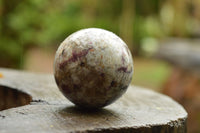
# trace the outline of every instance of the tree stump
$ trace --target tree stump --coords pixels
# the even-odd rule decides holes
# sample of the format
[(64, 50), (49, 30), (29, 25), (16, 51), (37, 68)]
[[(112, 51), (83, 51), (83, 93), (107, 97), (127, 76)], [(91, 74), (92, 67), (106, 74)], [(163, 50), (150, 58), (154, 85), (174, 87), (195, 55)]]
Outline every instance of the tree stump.
[(20, 71), (4, 69), (0, 68), (1, 75), (0, 82), (0, 133), (9, 133), (14, 132), (18, 133), (25, 132), (49, 132), (115, 132), (128, 132), (141, 133), (139, 132), (152, 133), (154, 132), (159, 133), (186, 133), (186, 126), (187, 114), (181, 105), (164, 95), (139, 87), (130, 86), (125, 95), (116, 102), (111, 105), (99, 110), (92, 111), (90, 110), (82, 110), (76, 107), (65, 98), (59, 91), (54, 80), (53, 75), (47, 74), (37, 74)]

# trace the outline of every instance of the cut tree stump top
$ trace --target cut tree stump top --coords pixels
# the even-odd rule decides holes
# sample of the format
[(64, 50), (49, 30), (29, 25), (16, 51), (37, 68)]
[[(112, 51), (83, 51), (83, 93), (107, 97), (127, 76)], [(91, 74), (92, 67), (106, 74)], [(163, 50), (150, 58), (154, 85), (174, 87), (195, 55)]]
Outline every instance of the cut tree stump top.
[(0, 110), (0, 132), (5, 133), (40, 132), (46, 133), (53, 132), (59, 132), (57, 133), (67, 132), (134, 132), (138, 133), (143, 132), (151, 133), (155, 132), (157, 133), (161, 132), (170, 133), (186, 133), (186, 124), (187, 114), (183, 107), (169, 97), (140, 87), (132, 86), (129, 87), (125, 95), (116, 102), (111, 105), (99, 110), (94, 111), (84, 110), (77, 108), (64, 97), (59, 91), (54, 80), (53, 75), (47, 74), (38, 74), (6, 69), (1, 68), (0, 71), (1, 76), (0, 79)]

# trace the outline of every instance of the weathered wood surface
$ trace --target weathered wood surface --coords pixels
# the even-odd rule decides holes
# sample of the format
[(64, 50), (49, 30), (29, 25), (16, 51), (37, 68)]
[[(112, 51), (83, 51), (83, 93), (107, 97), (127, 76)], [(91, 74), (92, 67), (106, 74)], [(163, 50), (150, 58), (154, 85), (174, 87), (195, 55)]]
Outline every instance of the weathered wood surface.
[[(4, 109), (9, 107), (10, 109), (0, 111), (0, 133), (9, 133), (14, 132), (18, 133), (25, 132), (87, 132), (134, 132), (138, 133), (143, 132), (151, 133), (155, 132), (157, 133), (161, 132), (170, 133), (186, 133), (186, 125), (187, 113), (180, 105), (168, 97), (143, 88), (130, 86), (125, 95), (113, 104), (103, 109), (94, 111), (90, 111), (78, 109), (65, 98), (58, 90), (52, 75), (37, 74), (5, 69), (0, 69), (1, 76), (0, 81), (0, 94), (1, 106), (3, 105)], [(16, 108), (11, 108), (11, 107), (21, 106)], [(19, 105), (29, 104), (24, 106)]]

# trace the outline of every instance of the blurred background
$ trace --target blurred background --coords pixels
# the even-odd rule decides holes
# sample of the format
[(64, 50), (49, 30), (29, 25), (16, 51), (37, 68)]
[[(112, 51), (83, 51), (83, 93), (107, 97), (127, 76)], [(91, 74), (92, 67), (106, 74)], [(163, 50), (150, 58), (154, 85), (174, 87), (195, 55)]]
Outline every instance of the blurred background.
[(114, 32), (126, 42), (131, 51), (134, 58), (134, 65), (135, 69), (132, 84), (143, 86), (168, 95), (173, 98), (185, 107), (189, 114), (188, 123), (188, 132), (195, 133), (200, 132), (200, 0), (110, 0), (103, 0), (99, 1), (91, 0), (47, 0), (14, 0), (10, 1), (6, 0), (0, 0), (0, 67), (28, 70), (33, 72), (52, 73), (53, 69), (53, 65), (54, 55), (59, 45), (67, 36), (76, 31), (84, 28), (95, 27), (102, 28)]

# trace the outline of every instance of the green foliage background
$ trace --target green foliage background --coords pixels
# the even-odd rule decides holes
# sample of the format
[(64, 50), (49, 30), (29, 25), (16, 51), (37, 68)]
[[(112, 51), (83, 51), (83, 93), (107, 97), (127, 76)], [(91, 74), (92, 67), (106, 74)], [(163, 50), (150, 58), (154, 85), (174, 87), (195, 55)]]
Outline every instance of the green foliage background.
[[(192, 27), (187, 25), (188, 20), (195, 23), (197, 19), (187, 14), (188, 7), (179, 8), (175, 6), (177, 4), (171, 0), (153, 0), (149, 1), (143, 0), (103, 0), (99, 1), (89, 0), (47, 0), (14, 0), (10, 1), (6, 0), (0, 0), (0, 19), (1, 23), (0, 28), (0, 66), (20, 68), (23, 67), (23, 61), (27, 49), (37, 46), (40, 47), (57, 47), (62, 40), (72, 33), (82, 28), (95, 27), (103, 28), (114, 32), (122, 37), (128, 44), (133, 53), (139, 55), (141, 50), (141, 45), (144, 38), (152, 37), (158, 40), (168, 36), (178, 36), (183, 37), (188, 36), (193, 32)], [(176, 10), (187, 11), (177, 16), (180, 19), (170, 18), (170, 14), (174, 15)], [(122, 31), (126, 25), (122, 23), (125, 17), (125, 22), (130, 21), (127, 30), (131, 30), (127, 33)], [(186, 5), (186, 0), (182, 1), (178, 0), (177, 3), (183, 3)], [(181, 24), (174, 24), (174, 21)]]

